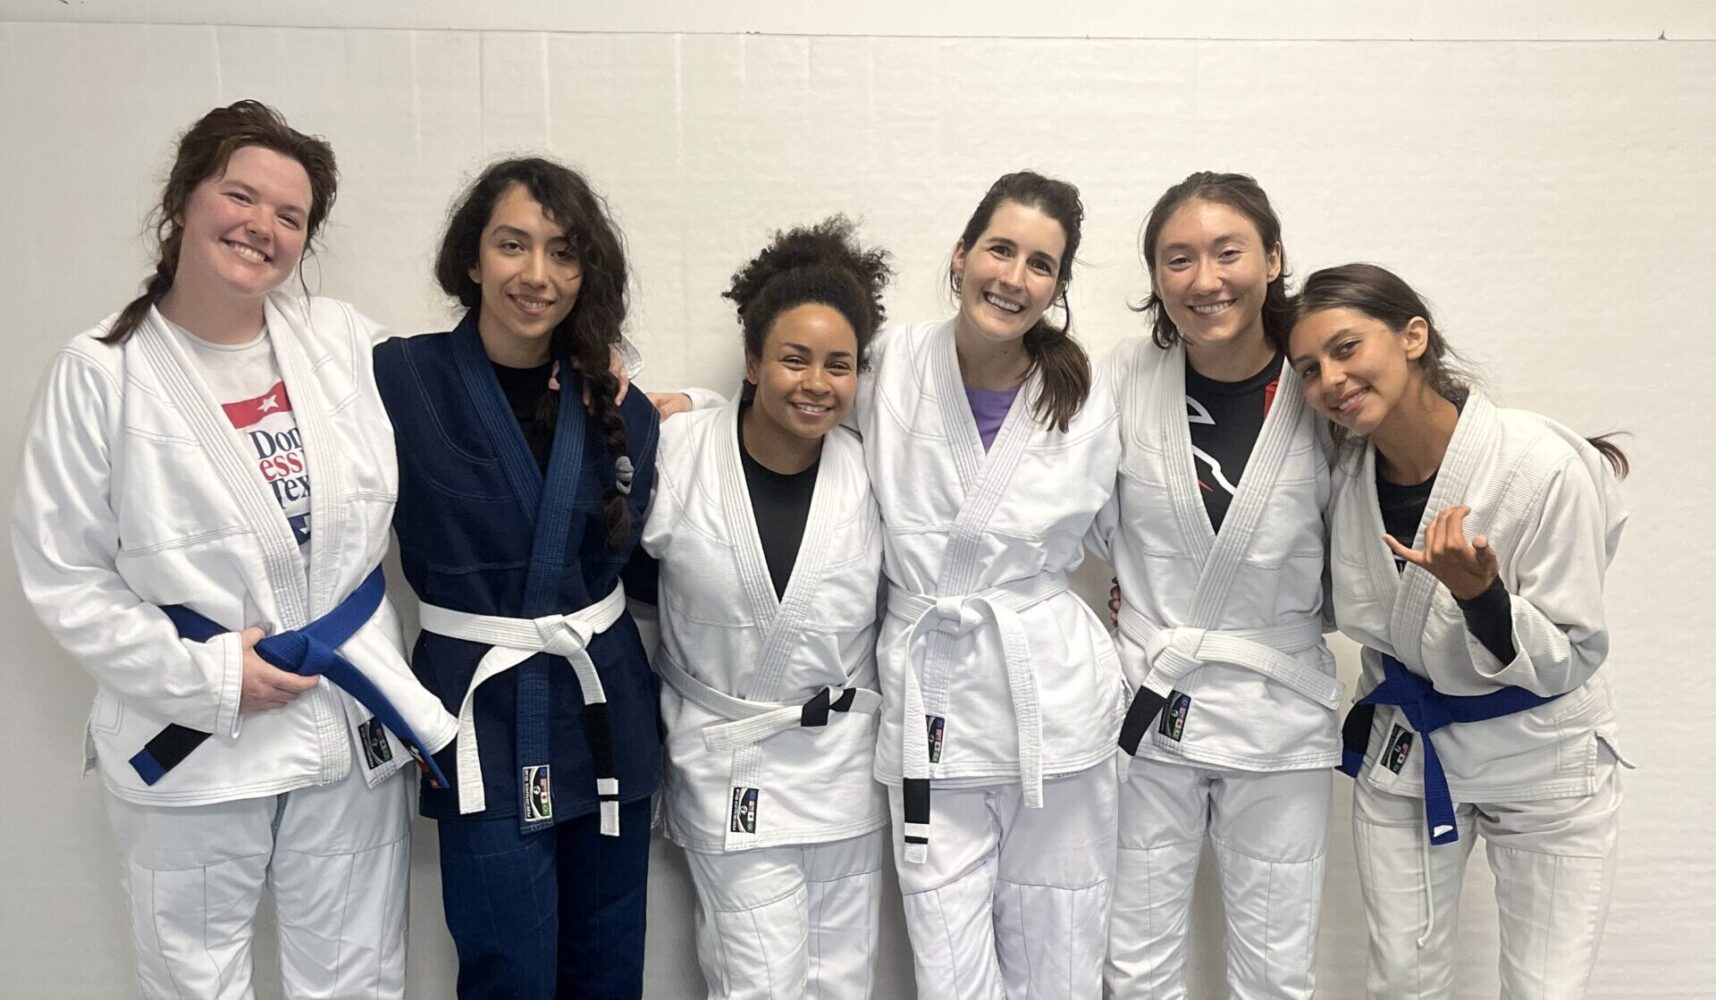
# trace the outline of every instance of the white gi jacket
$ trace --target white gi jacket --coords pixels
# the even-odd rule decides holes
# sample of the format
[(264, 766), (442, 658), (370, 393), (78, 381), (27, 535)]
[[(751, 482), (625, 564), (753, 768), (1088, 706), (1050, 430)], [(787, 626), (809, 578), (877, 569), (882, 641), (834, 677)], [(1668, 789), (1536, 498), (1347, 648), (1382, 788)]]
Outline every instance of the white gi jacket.
[[(657, 486), (640, 544), (659, 561), (661, 707), (667, 733), (662, 805), (666, 834), (691, 851), (716, 852), (841, 840), (886, 826), (886, 794), (870, 775), (879, 707), (874, 652), (881, 560), (878, 514), (857, 435), (839, 426), (825, 437), (806, 527), (784, 598), (777, 598), (764, 555), (738, 450), (738, 398), (719, 409), (699, 410), (664, 423), (657, 454)], [(853, 691), (844, 710), (831, 711), (821, 726), (801, 726), (801, 707), (821, 693), (837, 705), (844, 691)]]
[[(1474, 389), (1465, 402), (1412, 547), (1421, 548), (1423, 527), (1442, 510), (1465, 503), (1473, 512), (1465, 519), (1466, 536), (1487, 535), (1511, 601), (1515, 660), (1503, 665), (1471, 634), (1452, 595), (1430, 573), (1409, 563), (1401, 573), (1381, 538), (1384, 531), (1375, 484), (1375, 447), (1349, 452), (1336, 463), (1330, 520), (1333, 599), (1340, 630), (1364, 646), (1362, 691), (1381, 681), (1380, 653), (1391, 654), (1446, 695), (1483, 695), (1506, 685), (1561, 697), (1537, 708), (1487, 721), (1450, 725), (1433, 736), (1455, 802), (1498, 802), (1590, 795), (1597, 789), (1598, 738), (1615, 747), (1615, 713), (1601, 666), (1608, 652), (1602, 584), (1625, 521), (1612, 473), (1599, 453), (1571, 430), (1532, 412), (1499, 409)], [(1376, 711), (1362, 780), (1394, 794), (1419, 798), (1423, 793), (1421, 735), (1416, 735), (1398, 774), (1383, 750), (1395, 728), (1412, 731), (1400, 709), (1381, 705)]]
[(1025, 381), (988, 453), (983, 448), (959, 372), (951, 320), (893, 328), (871, 347), (874, 375), (861, 385), (857, 409), (872, 483), (883, 517), (889, 597), (877, 654), (886, 701), (875, 763), (876, 777), (891, 786), (919, 776), (959, 786), (1022, 782), (1026, 805), (1041, 805), (1041, 778), (1086, 770), (1114, 754), (1124, 694), (1120, 664), (1106, 629), (1084, 601), (1067, 588), (1067, 575), (1083, 558), (1083, 537), (1113, 489), (1120, 448), (1111, 386), (1099, 372), (1086, 403), (1065, 433), (1043, 426), (1030, 412), (1041, 376)]
[(1114, 565), (1123, 600), (1117, 644), (1130, 692), (1144, 686), (1169, 699), (1140, 745), (1139, 756), (1256, 771), (1330, 767), (1340, 762), (1337, 711), (1343, 698), (1333, 657), (1322, 641), (1324, 507), (1330, 494), (1326, 436), (1287, 364), (1219, 535), (1213, 531), (1194, 468), (1186, 408), (1184, 347), (1160, 349), (1146, 336), (1119, 345), (1100, 366), (1118, 396), (1123, 452), (1117, 491), (1093, 524), (1090, 546)]
[[(42, 383), (25, 438), (12, 538), (25, 595), (50, 632), (96, 679), (98, 688), (86, 735), (86, 770), (97, 762), (112, 793), (143, 805), (197, 805), (267, 795), (344, 778), (355, 760), (372, 786), (412, 759), (389, 732), (389, 759), (369, 768), (357, 731), (370, 713), (325, 679), (285, 708), (240, 718), (241, 650), (236, 630), (256, 625), (272, 633), (297, 628), (335, 608), (382, 561), (397, 489), (393, 436), (375, 389), (370, 356), (371, 326), (346, 303), (275, 293), (265, 303), (267, 328), (304, 442), (312, 493), (309, 572), (293, 531), (189, 355), (155, 310), (121, 347), (99, 342), (113, 318), (72, 340), (55, 358)], [(434, 750), (453, 739), (457, 720), (417, 683), (404, 659), (397, 616), (387, 601), (340, 651), (376, 683)], [(145, 785), (127, 761), (170, 722), (214, 734), (153, 786)], [(159, 606), (181, 604), (233, 630), (204, 643), (182, 640)]]

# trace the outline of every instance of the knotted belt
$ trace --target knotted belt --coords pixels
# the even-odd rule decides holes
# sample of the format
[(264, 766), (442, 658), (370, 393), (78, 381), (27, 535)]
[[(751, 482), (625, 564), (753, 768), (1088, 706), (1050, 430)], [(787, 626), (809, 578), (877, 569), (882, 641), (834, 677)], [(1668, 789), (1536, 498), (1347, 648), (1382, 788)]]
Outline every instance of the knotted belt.
[(827, 724), (832, 713), (872, 713), (881, 709), (882, 697), (874, 690), (849, 686), (823, 688), (802, 704), (756, 701), (739, 698), (713, 688), (693, 676), (664, 653), (657, 658), (656, 669), (666, 684), (685, 699), (728, 722), (706, 726), (701, 730), (705, 747), (712, 752), (730, 751), (754, 745), (781, 732), (798, 727), (819, 727)]
[(1385, 654), (1381, 656), (1385, 679), (1356, 703), (1343, 724), (1343, 755), (1339, 770), (1356, 779), (1362, 769), (1376, 706), (1387, 705), (1399, 707), (1415, 731), (1421, 734), (1424, 795), (1427, 826), (1432, 846), (1457, 842), (1458, 835), (1453, 802), (1432, 734), (1448, 725), (1486, 721), (1539, 707), (1563, 695), (1543, 696), (1521, 687), (1508, 686), (1483, 695), (1467, 696), (1448, 695), (1437, 691), (1429, 680), (1409, 670), (1400, 660)]
[(1119, 620), (1120, 630), (1143, 647), (1149, 669), (1132, 700), (1122, 725), (1119, 743), (1126, 755), (1135, 757), (1144, 736), (1180, 677), (1213, 661), (1247, 669), (1276, 682), (1331, 711), (1337, 711), (1345, 692), (1336, 678), (1299, 662), (1293, 655), (1315, 647), (1322, 640), (1321, 620), (1313, 617), (1266, 628), (1248, 629), (1204, 629), (1185, 626), (1163, 627), (1149, 620), (1132, 605), (1122, 604)]
[[(408, 750), (426, 767), (434, 781), (445, 787), (447, 782), (422, 740), (381, 690), (337, 650), (373, 617), (385, 595), (385, 579), (379, 566), (335, 608), (301, 628), (263, 637), (253, 648), (262, 659), (278, 669), (302, 676), (323, 676), (349, 694), (407, 746)], [(211, 734), (175, 724), (167, 726), (128, 761), (146, 784), (153, 785), (206, 740)], [(231, 630), (182, 605), (163, 606), (163, 610), (183, 638), (202, 643)]]
[(603, 600), (575, 612), (527, 619), (480, 615), (424, 604), (420, 607), (422, 629), (443, 636), (485, 644), (491, 647), (479, 662), (461, 703), (456, 749), (460, 814), (478, 812), (487, 807), (474, 716), (474, 694), (482, 684), (540, 653), (563, 657), (570, 663), (578, 681), (584, 705), (585, 734), (590, 746), (600, 812), (600, 832), (607, 836), (619, 836), (619, 784), (613, 748), (611, 723), (604, 688), (586, 648), (594, 636), (608, 630), (625, 612), (625, 591), (620, 583)]
[[(1015, 721), (1023, 804), (1030, 809), (1042, 807), (1042, 718), (1037, 682), (1021, 612), (1068, 589), (1065, 577), (1058, 574), (1035, 577), (1021, 584), (993, 588), (971, 594), (939, 597), (890, 590), (888, 611), (912, 623), (907, 636), (908, 658), (914, 645), (933, 631), (953, 639), (989, 624), (998, 629), (1002, 640), (1004, 664)], [(925, 712), (922, 677), (910, 662), (903, 671), (902, 778), (904, 860), (913, 864), (926, 860), (930, 829), (930, 776), (929, 743), (935, 734), (914, 729), (918, 719), (928, 728), (934, 723)]]

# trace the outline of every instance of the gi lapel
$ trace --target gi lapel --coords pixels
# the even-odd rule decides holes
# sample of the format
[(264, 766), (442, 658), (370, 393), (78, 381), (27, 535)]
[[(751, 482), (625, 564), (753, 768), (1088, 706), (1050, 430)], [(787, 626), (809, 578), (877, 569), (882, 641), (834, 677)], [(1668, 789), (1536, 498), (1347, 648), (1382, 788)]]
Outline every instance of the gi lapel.
[(1198, 488), (1197, 472), (1191, 448), (1185, 385), (1185, 352), (1183, 346), (1175, 345), (1156, 368), (1157, 375), (1150, 392), (1156, 412), (1156, 426), (1162, 438), (1163, 458), (1174, 514), (1193, 557), (1204, 570), (1200, 580), (1207, 578), (1210, 552), (1215, 542), (1215, 534)]
[[(278, 303), (271, 295), (264, 304), (275, 354), (302, 438), (311, 487), (311, 530), (309, 572), (309, 616), (314, 619), (329, 612), (374, 568), (343, 566), (340, 554), (348, 511), (341, 498), (345, 496), (345, 464), (336, 456), (331, 406), (315, 374), (315, 361), (308, 357), (299, 329), (309, 319), (291, 302)], [(342, 578), (355, 568), (361, 575), (348, 581)]]
[(261, 477), (256, 474), (253, 456), (196, 370), (196, 365), (158, 311), (152, 308), (134, 336), (137, 348), (151, 374), (196, 439), (213, 472), (233, 500), (246, 524), (255, 532), (263, 559), (263, 570), (282, 629), (301, 629), (311, 618), (303, 560), (295, 534)]
[[(959, 470), (962, 489), (961, 507), (949, 531), (949, 540), (936, 585), (937, 597), (960, 597), (982, 589), (982, 578), (986, 569), (982, 540), (1036, 429), (1029, 405), (1041, 386), (1041, 374), (1035, 370), (1021, 385), (988, 452), (984, 452), (958, 368), (952, 320), (930, 335), (931, 389), (936, 395), (943, 424)], [(925, 665), (921, 676), (925, 711), (931, 716), (945, 716), (949, 678), (946, 666), (950, 637), (936, 631), (927, 637)]]
[[(1495, 407), (1473, 392), (1465, 402), (1410, 547), (1420, 548), (1429, 522), (1442, 511), (1465, 501), (1484, 451), (1481, 443), (1494, 433)], [(1410, 563), (1398, 575), (1388, 627), (1398, 659), (1421, 674), (1425, 673), (1422, 654), (1425, 626), (1440, 583), (1430, 572)], [(1373, 445), (1367, 451), (1362, 487), (1371, 514), (1376, 520), (1376, 548), (1381, 551), (1382, 561), (1393, 573), (1393, 557), (1381, 540), (1380, 510), (1375, 483), (1375, 450)], [(1465, 525), (1469, 537), (1475, 525), (1470, 517)], [(1373, 558), (1373, 575), (1379, 575)]]

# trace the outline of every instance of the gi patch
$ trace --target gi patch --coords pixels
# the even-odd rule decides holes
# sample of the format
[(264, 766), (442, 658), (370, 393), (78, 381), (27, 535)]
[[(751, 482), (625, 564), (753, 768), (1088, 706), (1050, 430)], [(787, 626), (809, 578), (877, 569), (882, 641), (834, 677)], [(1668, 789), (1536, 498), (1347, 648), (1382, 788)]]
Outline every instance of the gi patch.
[(1399, 774), (1406, 764), (1411, 752), (1415, 734), (1396, 723), (1392, 728), (1384, 754), (1384, 763), (1394, 774)]
[(387, 738), (385, 729), (379, 721), (373, 717), (360, 725), (358, 731), (368, 768), (372, 770), (386, 763), (391, 762), (393, 758), (392, 749)]
[(1182, 739), (1191, 703), (1190, 696), (1173, 689), (1169, 695), (1161, 710), (1158, 726), (1159, 733), (1175, 741), (1181, 741)]
[(730, 820), (730, 832), (754, 834), (756, 830), (759, 796), (759, 789), (734, 787)]
[(551, 776), (550, 765), (535, 765), (523, 767), (523, 781), (525, 818), (527, 822), (551, 821), (553, 814)]
[(934, 764), (939, 762), (941, 758), (945, 731), (945, 718), (938, 716), (926, 716), (926, 720), (929, 748), (928, 754), (930, 763)]

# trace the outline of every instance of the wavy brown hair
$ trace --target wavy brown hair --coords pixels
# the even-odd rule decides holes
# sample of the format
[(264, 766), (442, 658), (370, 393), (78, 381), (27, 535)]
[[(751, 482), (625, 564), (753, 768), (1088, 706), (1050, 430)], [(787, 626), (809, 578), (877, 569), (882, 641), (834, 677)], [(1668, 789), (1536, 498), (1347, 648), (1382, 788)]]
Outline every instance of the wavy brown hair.
[[(568, 369), (576, 368), (590, 388), (590, 409), (601, 428), (610, 460), (627, 455), (627, 434), (619, 405), (613, 401), (620, 384), (610, 369), (610, 350), (619, 343), (627, 309), (627, 265), (622, 237), (603, 200), (577, 171), (542, 157), (501, 160), (488, 166), (463, 194), (451, 212), (434, 268), (439, 286), (468, 309), (480, 308), (483, 290), (469, 274), (478, 262), (482, 235), (498, 203), (515, 185), (524, 188), (556, 225), (563, 227), (582, 271), (582, 281), (572, 310), (550, 335), (550, 357)], [(604, 489), (603, 511), (609, 546), (620, 546), (631, 533), (631, 516), (617, 476)], [(559, 394), (550, 388), (537, 402), (534, 419), (539, 428), (551, 429), (558, 420)]]

